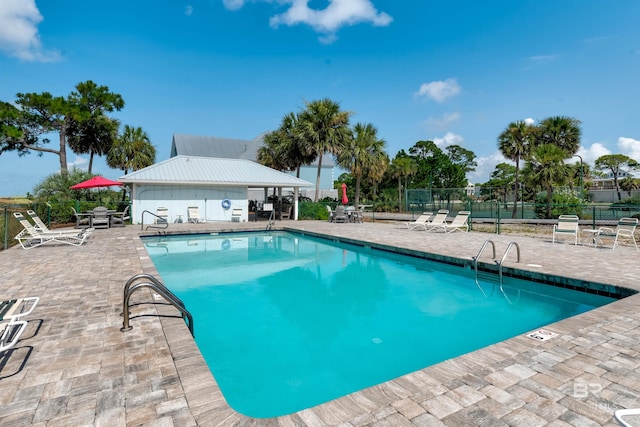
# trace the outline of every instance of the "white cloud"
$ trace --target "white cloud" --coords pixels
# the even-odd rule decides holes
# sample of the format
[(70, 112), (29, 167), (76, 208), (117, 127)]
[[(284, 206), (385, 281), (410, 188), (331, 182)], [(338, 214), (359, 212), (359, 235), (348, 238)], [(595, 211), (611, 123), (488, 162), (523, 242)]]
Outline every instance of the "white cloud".
[(525, 66), (525, 71), (536, 67), (544, 66), (551, 63), (557, 61), (560, 56), (556, 54), (552, 54), (548, 55), (543, 55), (531, 56), (527, 59), (527, 63)]
[(2, 0), (0, 7), (0, 50), (10, 56), (26, 61), (31, 61), (48, 62), (57, 60), (61, 57), (58, 52), (44, 50), (42, 47), (37, 27), (43, 19), (35, 3), (35, 0)]
[(443, 81), (435, 81), (428, 83), (423, 83), (416, 94), (416, 96), (427, 97), (441, 103), (448, 98), (456, 95), (460, 93), (461, 89), (456, 79), (450, 78)]
[(185, 15), (190, 16), (193, 14), (193, 6), (189, 5), (188, 4), (185, 8)]
[(241, 8), (244, 4), (244, 0), (223, 0), (223, 3), (226, 8), (230, 10), (237, 10)]
[(533, 126), (535, 123), (536, 122), (535, 119), (531, 118), (526, 118), (525, 120), (524, 118), (524, 123), (529, 126)]
[(73, 162), (68, 162), (67, 165), (68, 169), (73, 169), (88, 170), (88, 161), (87, 159), (82, 157), (76, 156), (76, 157)]
[(640, 141), (631, 138), (623, 137), (619, 137), (617, 145), (621, 152), (631, 158), (637, 161), (640, 161)]
[[(290, 4), (290, 8), (283, 13), (272, 16), (270, 20), (270, 25), (275, 28), (281, 25), (293, 26), (300, 24), (308, 25), (318, 32), (324, 34), (321, 38), (322, 43), (332, 43), (336, 38), (335, 34), (341, 27), (369, 22), (375, 26), (388, 26), (392, 21), (392, 17), (383, 12), (379, 12), (373, 5), (370, 0), (329, 0), (329, 5), (324, 9), (313, 9), (308, 6), (309, 0), (280, 0), (281, 3)], [(242, 4), (242, 0), (225, 0), (225, 6), (228, 2), (233, 5)]]
[(467, 179), (473, 183), (484, 183), (488, 181), (491, 174), (495, 169), (496, 165), (500, 163), (506, 163), (513, 164), (509, 161), (498, 151), (497, 151), (490, 155), (478, 157), (474, 160), (478, 163), (475, 170), (467, 174)]
[(425, 123), (429, 128), (441, 128), (439, 129), (445, 128), (455, 123), (460, 119), (461, 115), (457, 111), (452, 113), (445, 113), (440, 117), (431, 117), (426, 120)]
[(464, 138), (460, 135), (455, 134), (451, 132), (447, 132), (442, 138), (433, 138), (433, 142), (440, 148), (444, 148), (450, 145), (462, 145)]
[[(602, 144), (600, 143), (594, 143), (588, 147), (580, 146), (577, 154), (582, 157), (583, 162), (589, 164), (593, 165), (596, 159), (604, 155), (611, 154), (611, 151)], [(579, 159), (575, 158), (571, 162), (573, 163)]]

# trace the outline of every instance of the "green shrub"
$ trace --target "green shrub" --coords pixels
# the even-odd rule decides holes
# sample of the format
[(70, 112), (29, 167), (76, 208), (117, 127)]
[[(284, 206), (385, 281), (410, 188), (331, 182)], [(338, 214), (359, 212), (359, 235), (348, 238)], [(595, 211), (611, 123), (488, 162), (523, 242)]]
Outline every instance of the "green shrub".
[(298, 206), (299, 208), (299, 212), (298, 219), (303, 220), (328, 220), (328, 211), (326, 208), (326, 203), (304, 202), (300, 202)]
[[(568, 215), (570, 214), (582, 217), (583, 211), (587, 206), (585, 202), (572, 191), (567, 190), (563, 191), (554, 192), (552, 196), (551, 218), (556, 218), (560, 215)], [(546, 193), (537, 193), (535, 200), (535, 205), (534, 209), (537, 218), (547, 218), (548, 206)]]

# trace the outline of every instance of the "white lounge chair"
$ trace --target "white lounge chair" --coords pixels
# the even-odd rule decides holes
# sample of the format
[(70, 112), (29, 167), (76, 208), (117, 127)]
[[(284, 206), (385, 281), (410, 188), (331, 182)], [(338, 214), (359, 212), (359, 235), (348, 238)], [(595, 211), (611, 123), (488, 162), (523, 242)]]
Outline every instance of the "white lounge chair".
[(27, 322), (13, 317), (6, 320), (0, 321), (0, 353), (13, 348), (19, 340), (27, 326)]
[(54, 243), (65, 244), (77, 246), (81, 245), (91, 233), (94, 229), (85, 229), (81, 231), (68, 231), (60, 232), (56, 231), (44, 232), (37, 230), (20, 212), (14, 212), (14, 217), (23, 225), (23, 230), (14, 237), (18, 240), (23, 249), (29, 249), (49, 243)]
[(158, 207), (156, 211), (156, 224), (168, 224), (169, 220), (169, 216), (168, 209), (165, 207)]
[(10, 318), (19, 318), (31, 314), (39, 301), (39, 297), (26, 297), (24, 298), (20, 298), (4, 301), (0, 301), (0, 321), (6, 320)]
[(556, 239), (556, 234), (561, 235), (565, 235), (574, 236), (574, 245), (577, 245), (579, 242), (579, 217), (576, 215), (560, 215), (557, 224), (554, 224), (553, 229), (553, 233), (552, 242), (555, 243)]
[[(620, 409), (615, 411), (614, 416), (618, 423), (625, 427), (637, 427), (640, 423), (640, 408), (632, 408), (630, 409)], [(624, 419), (627, 418), (627, 420)]]
[(407, 228), (410, 230), (424, 230), (425, 228), (425, 224), (428, 223), (433, 214), (432, 212), (423, 212), (420, 216), (413, 221), (407, 222), (405, 223)]
[(423, 229), (427, 231), (433, 230), (436, 227), (443, 227), (446, 223), (447, 217), (450, 211), (446, 209), (440, 209), (431, 220), (422, 225)]
[(613, 239), (612, 249), (614, 250), (618, 245), (618, 241), (621, 239), (629, 239), (633, 244), (637, 252), (638, 248), (634, 235), (638, 222), (638, 218), (621, 218), (618, 222), (617, 227), (614, 229), (610, 227), (600, 227), (597, 234), (594, 237), (595, 245), (602, 244), (602, 239), (605, 238)]
[(459, 211), (452, 221), (449, 223), (446, 222), (439, 225), (435, 224), (427, 231), (443, 231), (446, 233), (451, 233), (457, 231), (461, 231), (468, 232), (469, 227), (468, 222), (469, 217), (471, 213), (470, 211)]
[(39, 297), (27, 297), (25, 298), (20, 298), (4, 301), (0, 301), (0, 353), (13, 348), (26, 328), (27, 322), (20, 319), (33, 312), (39, 301)]
[(187, 219), (189, 223), (199, 223), (204, 222), (204, 219), (200, 217), (199, 211), (199, 207), (195, 206), (189, 206), (188, 209), (187, 215)]
[(242, 214), (243, 210), (240, 208), (235, 208), (232, 210), (231, 221), (234, 222), (241, 222)]
[(53, 233), (63, 235), (68, 235), (77, 236), (80, 232), (76, 230), (53, 230), (49, 229), (45, 223), (40, 219), (36, 212), (32, 210), (28, 210), (27, 213), (31, 218), (34, 222), (33, 226), (38, 232), (47, 233)]

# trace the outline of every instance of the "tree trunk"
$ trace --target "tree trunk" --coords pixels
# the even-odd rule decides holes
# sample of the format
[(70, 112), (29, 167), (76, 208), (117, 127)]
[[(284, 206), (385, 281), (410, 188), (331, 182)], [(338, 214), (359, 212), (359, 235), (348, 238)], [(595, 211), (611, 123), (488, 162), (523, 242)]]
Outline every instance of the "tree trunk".
[(314, 202), (318, 202), (319, 197), (320, 185), (321, 174), (322, 160), (323, 153), (320, 153), (318, 161), (318, 166), (316, 184), (316, 189)]
[(515, 190), (514, 205), (512, 215), (512, 219), (515, 219), (517, 216), (518, 195), (519, 185), (519, 162), (520, 161), (516, 160), (515, 179)]
[(356, 209), (359, 209), (359, 204), (360, 182), (361, 178), (360, 175), (357, 175), (356, 177), (355, 196), (354, 201), (354, 205)]
[(65, 125), (63, 124), (60, 130), (59, 136), (60, 148), (58, 153), (60, 162), (60, 172), (62, 176), (67, 176), (68, 174), (67, 160), (66, 151), (66, 136)]
[(88, 169), (88, 173), (92, 174), (92, 166), (94, 157), (94, 153), (92, 149), (90, 152), (90, 157)]
[(401, 212), (401, 205), (402, 201), (401, 194), (401, 177), (398, 177), (398, 195), (399, 199), (398, 200), (398, 204), (399, 212)]

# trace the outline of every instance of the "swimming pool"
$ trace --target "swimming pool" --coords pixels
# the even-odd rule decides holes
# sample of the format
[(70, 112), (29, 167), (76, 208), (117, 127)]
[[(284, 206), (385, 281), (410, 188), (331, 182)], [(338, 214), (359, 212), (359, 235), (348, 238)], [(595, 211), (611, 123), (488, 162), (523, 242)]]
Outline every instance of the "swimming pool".
[(213, 236), (181, 236), (143, 239), (164, 283), (183, 300), (195, 318), (196, 340), (228, 403), (239, 412), (252, 417), (271, 417), (298, 411), (474, 350), (607, 303), (613, 299), (509, 278), (502, 291), (493, 283), (482, 283), (478, 288), (470, 270), (366, 248), (288, 233), (275, 232), (266, 234), (250, 233)]

